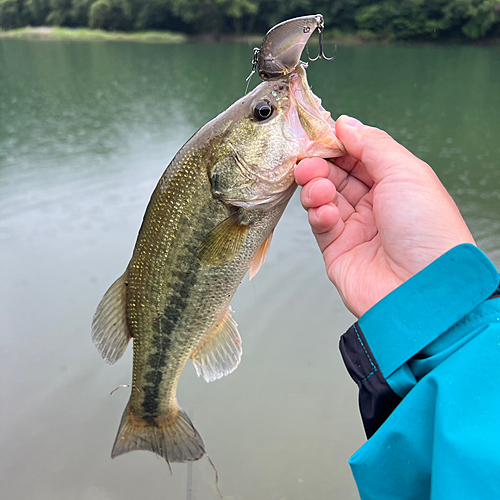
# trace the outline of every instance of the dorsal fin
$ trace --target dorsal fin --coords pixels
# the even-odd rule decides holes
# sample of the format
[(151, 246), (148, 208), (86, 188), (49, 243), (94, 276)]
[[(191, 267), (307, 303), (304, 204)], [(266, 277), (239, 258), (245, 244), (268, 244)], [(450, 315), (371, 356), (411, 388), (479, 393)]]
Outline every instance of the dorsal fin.
[(241, 359), (242, 351), (241, 338), (237, 328), (237, 324), (233, 318), (229, 307), (219, 323), (214, 329), (208, 339), (192, 357), (193, 362), (198, 376), (202, 376), (207, 382), (211, 382), (231, 373), (236, 369)]
[(131, 338), (126, 319), (126, 289), (127, 271), (123, 275), (114, 282), (105, 294), (98, 306), (92, 322), (92, 338), (101, 355), (108, 363), (113, 364), (123, 355)]
[(260, 269), (266, 258), (268, 254), (270, 246), (272, 239), (274, 228), (269, 235), (263, 243), (255, 255), (251, 263), (249, 274), (249, 280), (253, 279)]

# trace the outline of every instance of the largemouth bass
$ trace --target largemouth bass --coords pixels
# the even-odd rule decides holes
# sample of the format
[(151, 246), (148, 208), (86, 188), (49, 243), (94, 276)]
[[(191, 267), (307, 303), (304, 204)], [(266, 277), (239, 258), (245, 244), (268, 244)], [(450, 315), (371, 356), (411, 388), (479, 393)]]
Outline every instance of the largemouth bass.
[(264, 82), (199, 130), (178, 152), (157, 184), (145, 213), (131, 260), (124, 273), (109, 289), (98, 306), (92, 325), (93, 339), (102, 356), (110, 363), (115, 363), (123, 354), (130, 339), (134, 339), (133, 381), (130, 399), (124, 413), (112, 451), (112, 458), (133, 450), (150, 450), (172, 462), (185, 462), (201, 458), (205, 452), (204, 443), (187, 415), (177, 403), (176, 392), (179, 378), (188, 360), (192, 359), (198, 375), (211, 382), (232, 372), (239, 364), (242, 353), (242, 343), (230, 307), (231, 299), (247, 271), (253, 277), (265, 259), (273, 231), (296, 187), (293, 170), (297, 162), (304, 157), (318, 156), (328, 158), (342, 155), (345, 151), (334, 134), (334, 122), (310, 90), (304, 68), (300, 64), (294, 72), (273, 81)]

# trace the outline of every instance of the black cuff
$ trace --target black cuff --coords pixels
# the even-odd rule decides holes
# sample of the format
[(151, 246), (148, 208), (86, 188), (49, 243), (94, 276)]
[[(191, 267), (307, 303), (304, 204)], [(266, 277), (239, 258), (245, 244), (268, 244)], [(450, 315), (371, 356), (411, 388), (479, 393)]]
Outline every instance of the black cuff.
[(392, 390), (383, 376), (360, 328), (356, 322), (340, 339), (340, 350), (346, 367), (353, 380), (359, 385), (359, 403), (361, 415), (367, 437), (370, 438), (389, 416), (402, 399)]
[(500, 285), (495, 292), (491, 295), (492, 296), (488, 298), (490, 299), (496, 298), (500, 297)]

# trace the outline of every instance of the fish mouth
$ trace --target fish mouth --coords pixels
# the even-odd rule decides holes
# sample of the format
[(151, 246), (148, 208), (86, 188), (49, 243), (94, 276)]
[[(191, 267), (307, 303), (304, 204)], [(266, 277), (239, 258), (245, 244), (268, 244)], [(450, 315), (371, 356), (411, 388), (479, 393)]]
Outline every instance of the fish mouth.
[(301, 145), (300, 152), (297, 162), (304, 158), (313, 156), (327, 158), (342, 156), (346, 154), (345, 147), (335, 134), (335, 123), (330, 114), (321, 104), (321, 99), (314, 95), (309, 86), (306, 73), (301, 62), (290, 76), (290, 91), (291, 105), (288, 111), (288, 121), (292, 128), (294, 135), (298, 138)]

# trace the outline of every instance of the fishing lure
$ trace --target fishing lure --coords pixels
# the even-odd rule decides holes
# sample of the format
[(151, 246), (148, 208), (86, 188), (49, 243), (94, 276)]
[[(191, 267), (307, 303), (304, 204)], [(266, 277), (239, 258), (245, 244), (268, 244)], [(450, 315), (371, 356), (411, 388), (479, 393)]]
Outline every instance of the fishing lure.
[(324, 52), (323, 43), (324, 20), (322, 14), (317, 14), (294, 18), (280, 23), (269, 30), (264, 38), (260, 48), (254, 48), (254, 55), (252, 63), (252, 71), (247, 79), (247, 83), (257, 70), (259, 77), (265, 81), (285, 76), (294, 71), (300, 61), (300, 57), (306, 44), (313, 32), (317, 29), (319, 34), (319, 54), (314, 58), (307, 57), (311, 62), (320, 59), (331, 60), (335, 59), (335, 54), (331, 57), (327, 57)]

